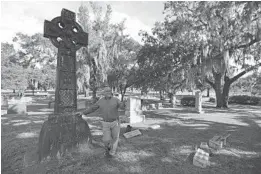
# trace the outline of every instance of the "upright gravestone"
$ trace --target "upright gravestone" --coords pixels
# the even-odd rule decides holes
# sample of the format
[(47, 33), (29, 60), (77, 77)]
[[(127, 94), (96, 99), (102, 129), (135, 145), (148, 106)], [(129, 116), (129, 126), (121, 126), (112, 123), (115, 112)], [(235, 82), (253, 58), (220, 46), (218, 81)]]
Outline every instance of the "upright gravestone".
[(199, 113), (203, 113), (202, 108), (202, 96), (201, 91), (196, 91), (195, 95), (196, 93), (196, 103), (195, 108), (196, 106), (196, 112)]
[(127, 100), (125, 111), (125, 116), (127, 116), (130, 123), (136, 123), (145, 121), (145, 117), (146, 116), (142, 115), (141, 104), (141, 99), (137, 97), (129, 97)]
[(76, 50), (83, 46), (87, 46), (88, 42), (88, 34), (84, 32), (80, 25), (76, 21), (75, 13), (65, 9), (62, 9), (61, 16), (57, 17), (50, 21), (44, 21), (44, 36), (50, 39), (54, 46), (58, 48), (57, 66), (56, 83), (54, 114), (49, 115), (48, 120), (44, 123), (40, 132), (39, 141), (39, 147), (38, 151), (40, 160), (50, 155), (55, 157), (58, 153), (63, 154), (69, 149), (70, 149), (81, 142), (91, 140), (91, 135), (88, 123), (79, 116), (75, 115), (74, 113), (77, 109), (77, 101), (76, 78)]

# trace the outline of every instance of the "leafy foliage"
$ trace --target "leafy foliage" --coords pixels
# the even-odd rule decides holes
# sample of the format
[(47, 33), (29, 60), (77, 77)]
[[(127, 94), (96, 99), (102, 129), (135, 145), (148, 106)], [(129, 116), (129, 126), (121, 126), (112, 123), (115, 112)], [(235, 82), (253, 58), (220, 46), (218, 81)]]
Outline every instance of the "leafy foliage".
[(1, 68), (1, 88), (4, 89), (14, 89), (25, 90), (27, 86), (27, 75), (26, 70), (22, 67), (18, 65), (12, 64), (8, 66), (9, 67), (3, 66)]
[(1, 88), (4, 89), (26, 89), (27, 83), (26, 75), (26, 71), (18, 64), (17, 65), (18, 60), (19, 62), (18, 55), (12, 44), (6, 43), (1, 43)]
[[(79, 68), (77, 73), (78, 79), (78, 87), (83, 86), (86, 88), (89, 87), (94, 91), (93, 98), (98, 87), (108, 83), (112, 86), (118, 87), (123, 84), (129, 74), (128, 65), (130, 65), (130, 62), (134, 63), (135, 53), (134, 49), (138, 50), (138, 44), (134, 40), (123, 34), (125, 27), (125, 20), (117, 24), (111, 24), (110, 20), (112, 11), (112, 10), (109, 4), (106, 9), (103, 17), (103, 10), (97, 3), (91, 2), (86, 5), (82, 5), (79, 9), (78, 18), (79, 23), (81, 24), (86, 32), (88, 32), (90, 40), (89, 41), (88, 50), (84, 48), (80, 51), (79, 56), (78, 62)], [(94, 13), (94, 18), (92, 21), (90, 17), (90, 12)]]
[[(5, 43), (1, 43), (2, 48), (1, 53), (1, 67), (2, 71), (1, 76), (2, 80), (2, 84), (1, 88), (6, 89), (20, 89), (24, 90), (28, 87), (32, 88), (36, 88), (35, 84), (38, 82), (39, 86), (45, 89), (52, 87), (54, 87), (55, 83), (55, 65), (53, 61), (55, 60), (51, 54), (48, 56), (45, 51), (49, 49), (48, 48), (44, 51), (38, 50), (37, 52), (37, 48), (43, 48), (40, 41), (36, 41), (39, 47), (31, 45), (34, 42), (30, 40), (35, 37), (33, 35), (32, 37), (20, 33), (16, 35), (22, 40), (18, 42), (22, 42), (20, 50), (15, 50), (13, 44)], [(37, 64), (41, 66), (45, 66), (46, 67), (41, 69), (37, 68)], [(37, 37), (43, 39), (40, 34), (36, 34)], [(33, 55), (30, 59), (32, 60), (26, 59), (29, 57)], [(40, 60), (41, 57), (45, 60)]]
[[(180, 54), (183, 60), (189, 64), (190, 68), (190, 72), (186, 78), (196, 84), (195, 80), (200, 81), (197, 86), (201, 84), (201, 86), (206, 82), (210, 84), (215, 90), (217, 97), (217, 107), (226, 107), (230, 85), (240, 77), (246, 73), (256, 68), (261, 65), (260, 58), (260, 47), (261, 21), (260, 12), (261, 6), (260, 2), (167, 2), (165, 5), (165, 11), (166, 17), (164, 23), (162, 23), (164, 30), (162, 37), (167, 38), (174, 44), (179, 43), (181, 48), (186, 49), (186, 55)], [(251, 67), (250, 62), (255, 63), (256, 64)]]
[(40, 65), (41, 66), (48, 65), (52, 65), (56, 63), (57, 51), (57, 50), (52, 44), (48, 38), (44, 38), (42, 34), (41, 33), (37, 33), (31, 36), (21, 33), (17, 33), (13, 40), (14, 42), (18, 43), (20, 47), (18, 51), (19, 57), (19, 61), (18, 63), (22, 66), (26, 68), (30, 67), (34, 68)]
[(261, 73), (255, 72), (254, 73), (246, 77), (241, 78), (232, 85), (232, 88), (234, 91), (243, 92), (249, 91), (251, 94), (256, 95), (261, 94)]
[[(78, 66), (78, 70), (77, 74), (78, 78), (78, 86), (80, 89), (82, 85), (85, 88), (90, 87), (91, 90), (93, 90), (93, 97), (96, 98), (96, 91), (98, 87), (107, 82), (107, 75), (111, 68), (113, 60), (118, 58), (118, 53), (119, 45), (118, 43), (122, 41), (119, 36), (120, 29), (124, 27), (124, 22), (114, 25), (110, 23), (110, 21), (112, 10), (110, 5), (107, 6), (104, 16), (103, 15), (103, 10), (96, 2), (90, 2), (86, 5), (81, 5), (79, 9), (78, 17), (78, 21), (83, 28), (89, 34), (89, 38), (88, 51), (86, 48), (82, 48), (79, 52)], [(93, 21), (90, 17), (91, 11), (94, 16)]]

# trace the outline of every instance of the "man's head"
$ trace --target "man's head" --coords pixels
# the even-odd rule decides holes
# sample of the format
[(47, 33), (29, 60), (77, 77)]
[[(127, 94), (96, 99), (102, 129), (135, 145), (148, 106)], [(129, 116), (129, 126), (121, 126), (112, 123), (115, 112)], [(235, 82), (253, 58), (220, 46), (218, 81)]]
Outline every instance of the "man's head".
[(103, 95), (106, 97), (112, 97), (112, 91), (110, 87), (105, 87), (103, 91)]

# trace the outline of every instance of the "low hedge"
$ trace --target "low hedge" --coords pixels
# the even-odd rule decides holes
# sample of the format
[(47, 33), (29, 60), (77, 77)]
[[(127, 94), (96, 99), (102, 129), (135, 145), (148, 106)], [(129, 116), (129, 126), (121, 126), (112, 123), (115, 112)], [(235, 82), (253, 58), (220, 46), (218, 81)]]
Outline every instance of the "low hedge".
[(230, 104), (234, 103), (235, 104), (252, 105), (257, 105), (261, 103), (261, 97), (251, 96), (244, 95), (241, 95), (237, 96), (233, 96), (229, 97), (229, 99), (228, 103)]
[(194, 108), (196, 101), (196, 100), (194, 96), (189, 96), (191, 97), (183, 97), (181, 100), (181, 105), (186, 106), (193, 106)]

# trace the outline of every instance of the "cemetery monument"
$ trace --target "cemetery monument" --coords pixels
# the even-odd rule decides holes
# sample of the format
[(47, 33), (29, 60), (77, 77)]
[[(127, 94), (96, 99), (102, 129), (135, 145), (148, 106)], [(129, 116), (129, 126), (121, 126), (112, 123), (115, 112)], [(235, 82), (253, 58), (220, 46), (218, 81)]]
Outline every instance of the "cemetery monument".
[(88, 42), (88, 34), (84, 32), (81, 26), (76, 21), (76, 14), (66, 9), (62, 9), (61, 16), (55, 18), (50, 21), (45, 20), (44, 25), (44, 37), (49, 38), (54, 46), (58, 48), (57, 65), (56, 84), (55, 97), (54, 114), (49, 115), (48, 120), (44, 122), (40, 132), (38, 152), (40, 161), (44, 158), (50, 155), (55, 157), (58, 153), (63, 155), (67, 150), (72, 148), (79, 143), (89, 141), (91, 140), (91, 133), (87, 122), (80, 116), (76, 116), (74, 113), (77, 109), (77, 101), (76, 78), (76, 51), (83, 46), (87, 46)]

